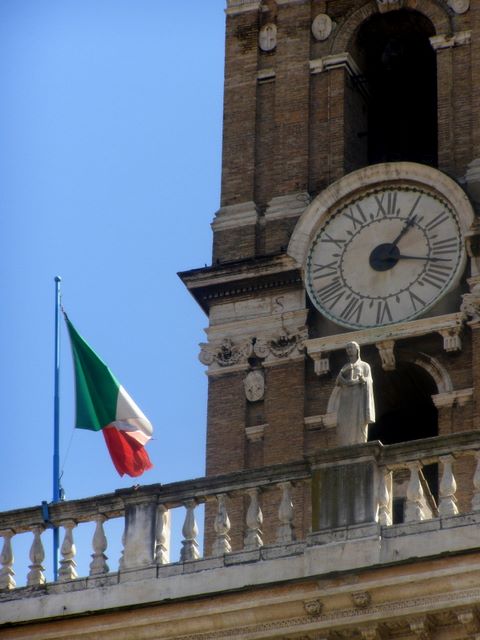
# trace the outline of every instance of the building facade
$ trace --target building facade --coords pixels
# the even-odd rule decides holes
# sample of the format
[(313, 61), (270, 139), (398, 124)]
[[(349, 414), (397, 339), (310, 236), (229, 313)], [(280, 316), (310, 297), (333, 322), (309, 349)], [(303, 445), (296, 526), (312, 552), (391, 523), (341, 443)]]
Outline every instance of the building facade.
[[(213, 265), (179, 274), (210, 320), (200, 355), (209, 377), (206, 479), (151, 486), (52, 506), (51, 521), (65, 530), (59, 584), (44, 584), (41, 534), (46, 526), (39, 507), (0, 515), (3, 542), (0, 576), (0, 638), (276, 638), (455, 639), (480, 638), (479, 544), (480, 502), (480, 271), (477, 215), (480, 207), (480, 5), (474, 0), (228, 0), (226, 11), (225, 99), (221, 204), (213, 220)], [(357, 342), (372, 378), (375, 407), (357, 431), (344, 416), (347, 403), (338, 377), (347, 361), (346, 345)], [(90, 576), (80, 579), (75, 572), (73, 529), (85, 521), (96, 521)], [(29, 531), (34, 533), (28, 587), (15, 589), (11, 537)], [(109, 570), (106, 559), (105, 519), (125, 518), (124, 551), (118, 572)], [(169, 511), (185, 508), (181, 561), (172, 563), (168, 553)], [(205, 544), (201, 559), (195, 516), (196, 505), (205, 503)], [(352, 385), (368, 383), (347, 367)]]

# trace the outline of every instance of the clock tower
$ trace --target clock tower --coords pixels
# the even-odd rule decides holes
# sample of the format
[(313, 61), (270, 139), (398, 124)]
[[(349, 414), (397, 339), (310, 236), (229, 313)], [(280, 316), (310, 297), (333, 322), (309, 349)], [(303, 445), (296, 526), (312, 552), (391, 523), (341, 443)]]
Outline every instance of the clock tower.
[[(337, 446), (338, 373), (346, 360), (345, 344), (355, 340), (372, 370), (377, 421), (369, 427), (369, 439), (389, 444), (477, 429), (480, 424), (480, 272), (477, 215), (480, 204), (480, 93), (474, 76), (480, 64), (480, 42), (473, 37), (480, 27), (480, 6), (467, 0), (229, 0), (227, 10), (223, 160), (221, 205), (213, 220), (213, 266), (179, 274), (210, 319), (199, 358), (207, 368), (209, 386), (206, 465), (208, 475), (291, 463)], [(292, 487), (297, 531), (305, 533), (311, 525), (310, 498), (305, 487)], [(460, 504), (471, 499), (465, 477), (474, 471), (465, 463), (455, 470)], [(438, 496), (438, 466), (425, 465), (422, 473), (433, 504)], [(243, 522), (248, 504), (235, 497), (229, 516)], [(404, 501), (399, 488), (393, 510), (396, 523), (404, 520)], [(232, 535), (232, 548), (243, 548), (242, 531)], [(264, 500), (264, 513), (279, 507)], [(394, 474), (393, 481), (400, 488), (403, 477)], [(273, 533), (266, 530), (264, 539), (271, 542)], [(206, 547), (211, 543), (211, 532), (206, 531)]]

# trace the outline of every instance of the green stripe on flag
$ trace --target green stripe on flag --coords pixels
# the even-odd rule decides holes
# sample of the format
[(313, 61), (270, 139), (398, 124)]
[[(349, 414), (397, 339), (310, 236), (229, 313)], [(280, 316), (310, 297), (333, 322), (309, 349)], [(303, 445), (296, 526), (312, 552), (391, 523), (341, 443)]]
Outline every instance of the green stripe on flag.
[(99, 431), (116, 419), (117, 398), (120, 384), (107, 366), (96, 354), (79, 334), (65, 315), (66, 322), (70, 337), (74, 361), (76, 396), (76, 427), (91, 430)]

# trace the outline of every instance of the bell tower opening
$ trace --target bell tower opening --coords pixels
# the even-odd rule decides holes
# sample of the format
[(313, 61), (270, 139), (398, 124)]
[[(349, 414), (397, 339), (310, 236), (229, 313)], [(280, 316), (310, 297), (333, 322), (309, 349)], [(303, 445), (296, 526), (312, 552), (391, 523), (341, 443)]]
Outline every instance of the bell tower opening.
[(437, 166), (437, 80), (436, 55), (428, 39), (436, 33), (430, 20), (418, 12), (406, 9), (371, 16), (360, 28), (357, 35), (354, 56), (360, 63), (363, 75), (360, 80), (366, 90), (362, 92), (365, 97), (367, 114), (361, 118), (368, 130), (356, 133), (365, 143), (363, 156), (369, 164), (394, 161), (410, 161)]
[(399, 362), (396, 369), (392, 371), (374, 370), (375, 396), (377, 421), (369, 428), (369, 440), (379, 440), (384, 444), (392, 444), (431, 437), (438, 435), (438, 421), (437, 410), (433, 403), (431, 396), (437, 393), (436, 384), (429, 374), (421, 367), (409, 362)]
[[(395, 371), (374, 370), (373, 374), (375, 386), (376, 422), (370, 426), (368, 440), (379, 440), (386, 445), (438, 436), (438, 413), (431, 396), (437, 393), (437, 387), (431, 376), (421, 367), (409, 362), (398, 362)], [(427, 484), (431, 499), (438, 503), (438, 464), (423, 465), (422, 474)], [(401, 492), (397, 489), (397, 497), (393, 503), (393, 519), (396, 523), (404, 521), (405, 496), (401, 497)], [(404, 486), (405, 493), (409, 475), (404, 472), (395, 475), (393, 481)]]

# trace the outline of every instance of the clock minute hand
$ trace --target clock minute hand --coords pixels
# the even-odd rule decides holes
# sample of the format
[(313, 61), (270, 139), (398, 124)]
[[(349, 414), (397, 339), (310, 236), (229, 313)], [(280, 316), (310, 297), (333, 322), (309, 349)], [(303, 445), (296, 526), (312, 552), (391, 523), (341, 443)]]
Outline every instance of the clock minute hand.
[(416, 217), (417, 216), (412, 216), (412, 217), (408, 219), (404, 226), (398, 235), (393, 241), (391, 244), (392, 246), (396, 246), (401, 238), (402, 238), (413, 225), (415, 221)]
[(450, 261), (450, 259), (446, 258), (442, 258), (426, 256), (413, 256), (400, 254), (396, 257), (399, 259), (403, 259), (422, 260), (426, 260), (435, 262), (442, 261)]

